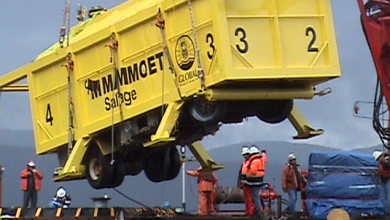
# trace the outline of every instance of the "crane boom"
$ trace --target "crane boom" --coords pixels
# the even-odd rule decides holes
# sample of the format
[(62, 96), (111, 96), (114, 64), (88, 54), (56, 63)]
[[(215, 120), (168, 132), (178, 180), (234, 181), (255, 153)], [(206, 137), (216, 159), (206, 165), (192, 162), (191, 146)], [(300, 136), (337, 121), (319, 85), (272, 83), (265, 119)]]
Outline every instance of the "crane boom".
[(373, 117), (373, 127), (378, 134), (385, 147), (389, 148), (387, 143), (390, 139), (388, 113), (390, 98), (390, 1), (386, 0), (358, 0), (359, 7), (361, 14), (361, 21), (363, 30), (372, 55), (373, 60), (376, 68), (378, 80), (377, 81), (377, 85), (374, 102)]

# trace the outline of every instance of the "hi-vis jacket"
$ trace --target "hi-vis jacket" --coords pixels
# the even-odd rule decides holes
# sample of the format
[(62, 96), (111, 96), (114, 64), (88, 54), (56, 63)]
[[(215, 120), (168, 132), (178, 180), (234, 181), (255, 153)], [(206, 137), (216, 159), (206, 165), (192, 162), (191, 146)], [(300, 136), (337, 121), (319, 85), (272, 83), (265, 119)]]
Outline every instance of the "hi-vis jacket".
[(218, 181), (217, 177), (213, 171), (203, 171), (202, 173), (201, 169), (199, 169), (195, 171), (187, 171), (187, 174), (191, 176), (198, 177), (198, 185), (199, 191), (203, 192), (208, 191), (214, 191), (215, 187), (216, 186)]
[(302, 171), (299, 165), (296, 165), (300, 178), (297, 178), (294, 168), (291, 164), (288, 163), (283, 170), (283, 174), (282, 185), (283, 189), (289, 190), (294, 189), (298, 189), (299, 183), (298, 185), (298, 180), (300, 180), (301, 181), (300, 186), (303, 187), (303, 185), (307, 183), (307, 182), (306, 178), (302, 175)]
[(264, 171), (264, 176), (267, 174), (265, 173), (266, 171), (267, 159), (268, 161), (267, 154), (264, 152), (261, 153), (263, 165)]
[(243, 162), (241, 166), (239, 171), (237, 187), (240, 187), (243, 182), (241, 181), (246, 181), (247, 179), (247, 175), (248, 171), (247, 167), (249, 163), (249, 158)]
[(253, 183), (250, 185), (262, 185), (263, 181), (264, 173), (265, 175), (264, 162), (262, 156), (259, 154), (254, 154), (248, 159), (249, 163), (248, 162), (247, 168), (248, 172), (247, 173), (247, 179), (248, 183)]
[[(28, 190), (28, 173), (32, 171), (27, 170), (29, 169), (27, 168), (21, 172), (20, 176), (22, 179), (22, 183), (21, 190), (25, 191)], [(43, 179), (43, 175), (40, 171), (36, 169), (36, 171), (37, 172), (33, 173), (35, 182), (35, 187), (36, 191), (42, 190), (41, 189), (41, 180)]]

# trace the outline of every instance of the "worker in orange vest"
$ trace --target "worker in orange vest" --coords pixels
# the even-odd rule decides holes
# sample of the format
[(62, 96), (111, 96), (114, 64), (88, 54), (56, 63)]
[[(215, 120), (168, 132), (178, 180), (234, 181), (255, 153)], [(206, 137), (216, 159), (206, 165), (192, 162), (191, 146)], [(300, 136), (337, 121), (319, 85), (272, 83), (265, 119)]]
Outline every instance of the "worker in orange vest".
[(282, 183), (283, 191), (288, 193), (289, 199), (289, 203), (288, 207), (290, 215), (295, 215), (295, 206), (297, 199), (297, 192), (302, 190), (302, 189), (307, 182), (306, 178), (302, 175), (302, 171), (299, 165), (296, 161), (296, 156), (292, 153), (290, 153), (288, 157), (289, 161), (284, 168), (283, 171)]
[(244, 200), (245, 204), (245, 214), (250, 216), (254, 215), (255, 207), (252, 196), (252, 190), (250, 186), (248, 185), (247, 180), (248, 167), (250, 155), (250, 150), (248, 146), (243, 146), (242, 150), (242, 154), (245, 160), (244, 161), (241, 166), (239, 174), (238, 183), (238, 187), (240, 187), (243, 191)]
[(267, 157), (266, 150), (267, 149), (263, 149), (261, 152), (262, 159), (264, 170), (264, 177), (266, 173), (266, 167), (268, 159)]
[(26, 208), (28, 207), (29, 203), (31, 204), (30, 208), (36, 208), (37, 204), (37, 192), (42, 189), (41, 188), (41, 180), (43, 179), (43, 175), (35, 166), (35, 162), (31, 160), (27, 163), (27, 168), (22, 171), (20, 175), (20, 176), (22, 180), (22, 186), (21, 188), (24, 193), (23, 203), (23, 207)]
[(213, 203), (212, 194), (215, 189), (216, 186), (218, 181), (217, 177), (214, 171), (210, 170), (204, 169), (200, 167), (195, 171), (187, 171), (186, 173), (191, 176), (196, 177), (198, 177), (198, 181), (199, 199), (199, 209), (198, 211), (199, 215), (211, 215), (211, 214), (213, 210)]
[(260, 195), (260, 189), (263, 184), (263, 180), (265, 172), (264, 168), (264, 164), (260, 152), (256, 146), (251, 146), (250, 151), (250, 156), (248, 166), (247, 181), (250, 186), (252, 190), (252, 196), (255, 206), (256, 212), (256, 216), (260, 218), (262, 218), (263, 217), (261, 201)]
[[(264, 178), (266, 175), (266, 170), (268, 158), (266, 153), (266, 149), (263, 149), (261, 152), (261, 159), (263, 164), (264, 172)], [(261, 204), (264, 211), (267, 210), (268, 210), (268, 208), (265, 204), (263, 199), (260, 196), (261, 202)]]

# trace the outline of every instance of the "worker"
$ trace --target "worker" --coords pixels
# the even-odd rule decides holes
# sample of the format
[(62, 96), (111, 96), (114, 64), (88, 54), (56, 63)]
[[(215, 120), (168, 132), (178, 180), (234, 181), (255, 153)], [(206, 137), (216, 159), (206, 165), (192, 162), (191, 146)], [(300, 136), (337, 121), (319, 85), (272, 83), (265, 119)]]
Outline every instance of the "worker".
[(264, 170), (264, 177), (266, 174), (266, 169), (268, 158), (267, 159), (266, 149), (263, 149), (261, 152), (262, 159)]
[(306, 178), (302, 175), (302, 171), (299, 165), (296, 161), (296, 156), (292, 153), (290, 153), (288, 157), (288, 162), (284, 168), (283, 171), (282, 183), (283, 191), (288, 193), (289, 201), (288, 209), (290, 214), (290, 215), (294, 216), (295, 214), (295, 207), (297, 199), (297, 192), (302, 190), (303, 187), (307, 182)]
[(199, 199), (199, 207), (198, 211), (199, 215), (205, 216), (206, 215), (211, 215), (213, 208), (212, 194), (216, 187), (218, 180), (216, 175), (214, 171), (210, 170), (204, 169), (200, 166), (197, 170), (193, 171), (190, 170), (186, 172), (189, 175), (194, 177), (198, 177), (197, 183), (198, 181)]
[(43, 178), (43, 174), (36, 168), (36, 164), (33, 160), (29, 160), (27, 164), (27, 168), (23, 170), (22, 171), (20, 175), (22, 182), (21, 190), (24, 191), (23, 204), (24, 209), (28, 207), (32, 208), (36, 208), (37, 206), (38, 195), (38, 191), (41, 190), (41, 181)]
[(244, 198), (245, 208), (245, 214), (249, 216), (250, 216), (254, 215), (255, 207), (253, 200), (252, 195), (251, 187), (248, 184), (247, 179), (248, 167), (250, 155), (250, 149), (249, 147), (244, 145), (241, 153), (244, 157), (244, 161), (241, 166), (239, 174), (238, 183), (238, 187), (242, 188)]
[(53, 200), (49, 203), (49, 207), (54, 208), (67, 208), (69, 207), (71, 202), (71, 198), (67, 191), (66, 191), (64, 187), (59, 187), (56, 191), (56, 193), (53, 198)]
[(255, 205), (255, 209), (256, 215), (259, 219), (263, 217), (261, 201), (260, 195), (260, 190), (263, 184), (264, 173), (264, 169), (263, 164), (264, 166), (260, 152), (256, 146), (251, 146), (250, 149), (250, 156), (249, 161), (247, 167), (248, 171), (247, 176), (247, 181), (251, 188), (252, 194), (252, 198)]
[(386, 213), (390, 214), (390, 180), (389, 182), (390, 176), (390, 163), (389, 156), (388, 154), (381, 151), (373, 151), (373, 156), (375, 160), (379, 161), (378, 176), (379, 174), (380, 180), (380, 199), (385, 209)]
[[(261, 152), (261, 159), (263, 164), (264, 172), (264, 178), (266, 175), (266, 170), (268, 158), (266, 153), (266, 149), (263, 149)], [(263, 211), (264, 211), (268, 210), (268, 206), (265, 205), (264, 201), (260, 196), (261, 201), (261, 205), (263, 209)]]

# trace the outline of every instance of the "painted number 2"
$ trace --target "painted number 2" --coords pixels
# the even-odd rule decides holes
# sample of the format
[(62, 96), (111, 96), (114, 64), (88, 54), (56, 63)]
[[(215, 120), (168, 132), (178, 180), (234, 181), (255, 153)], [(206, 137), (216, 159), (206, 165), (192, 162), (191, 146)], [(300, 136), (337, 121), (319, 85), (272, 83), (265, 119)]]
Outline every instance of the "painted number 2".
[(48, 102), (47, 106), (46, 117), (46, 123), (50, 123), (51, 127), (53, 124), (53, 119), (51, 111), (50, 105)]
[(307, 27), (306, 30), (306, 36), (310, 36), (311, 34), (311, 38), (312, 37), (310, 42), (309, 43), (307, 50), (309, 52), (317, 52), (319, 51), (318, 47), (314, 46), (314, 44), (316, 40), (316, 33), (314, 28), (312, 27)]

